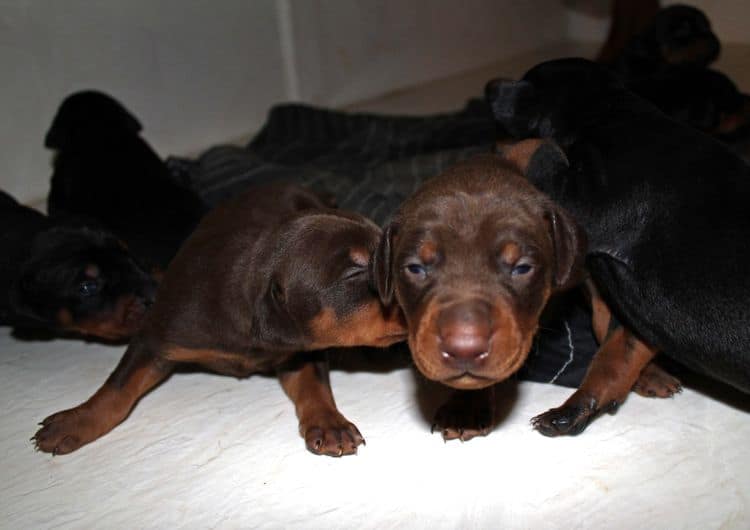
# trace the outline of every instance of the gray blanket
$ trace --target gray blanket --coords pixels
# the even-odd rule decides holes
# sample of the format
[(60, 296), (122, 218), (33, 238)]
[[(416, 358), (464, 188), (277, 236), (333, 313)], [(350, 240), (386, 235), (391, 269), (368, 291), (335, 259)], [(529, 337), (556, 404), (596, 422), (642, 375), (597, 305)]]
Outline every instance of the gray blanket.
[[(222, 145), (211, 148), (196, 159), (171, 158), (166, 162), (174, 175), (196, 191), (212, 206), (251, 185), (283, 180), (292, 181), (335, 196), (339, 208), (360, 212), (381, 225), (385, 224), (405, 198), (411, 195), (425, 180), (442, 172), (443, 168), (477, 153), (491, 149), (496, 133), (496, 127), (488, 106), (481, 100), (470, 100), (463, 110), (453, 113), (420, 117), (389, 116), (347, 113), (294, 104), (280, 105), (273, 108), (263, 129), (246, 147)], [(528, 361), (519, 374), (523, 379), (573, 386), (579, 385), (596, 347), (590, 324), (590, 313), (575, 291), (553, 305), (544, 317)]]

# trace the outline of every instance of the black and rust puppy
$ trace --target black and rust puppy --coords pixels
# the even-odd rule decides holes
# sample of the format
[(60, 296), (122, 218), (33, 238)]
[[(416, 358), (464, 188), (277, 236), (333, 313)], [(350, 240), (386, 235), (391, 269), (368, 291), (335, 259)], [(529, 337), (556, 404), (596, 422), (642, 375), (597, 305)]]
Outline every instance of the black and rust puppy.
[(725, 140), (731, 140), (746, 133), (750, 119), (750, 97), (741, 93), (733, 81), (723, 73), (707, 68), (687, 66), (671, 66), (649, 76), (626, 83), (628, 89), (657, 106), (664, 113), (682, 123)]
[(416, 367), (428, 378), (460, 390), (438, 411), (435, 421), (445, 439), (467, 439), (487, 433), (492, 425), (493, 385), (508, 378), (520, 368), (530, 351), (540, 316), (550, 296), (581, 281), (586, 239), (568, 214), (532, 186), (522, 175), (527, 151), (512, 149), (504, 159), (494, 154), (480, 155), (454, 166), (441, 175), (430, 180), (402, 205), (387, 228), (372, 262), (372, 275), (385, 305), (395, 299), (403, 310), (408, 326), (408, 341)]
[(581, 386), (564, 405), (537, 418), (536, 428), (548, 435), (579, 433), (598, 412), (617, 407), (658, 350), (695, 370), (750, 393), (750, 329), (747, 325), (750, 296), (750, 280), (743, 266), (750, 260), (750, 167), (723, 144), (702, 133), (678, 123), (626, 89), (606, 68), (580, 58), (546, 62), (531, 69), (520, 82), (499, 82), (491, 99), (496, 119), (517, 138), (540, 137), (556, 141), (569, 161), (569, 168), (561, 152), (543, 143), (527, 175), (532, 183), (569, 211), (586, 231), (590, 242), (586, 266), (603, 299), (594, 298), (594, 327), (602, 343)]
[(384, 308), (369, 283), (368, 264), (382, 231), (373, 223), (359, 215), (324, 208), (324, 203), (314, 194), (299, 187), (278, 185), (251, 189), (208, 214), (171, 263), (160, 286), (159, 295), (142, 328), (107, 381), (90, 399), (78, 407), (49, 416), (35, 436), (37, 448), (56, 454), (68, 453), (108, 432), (123, 420), (141, 396), (169, 375), (177, 363), (195, 363), (220, 373), (241, 377), (252, 373), (278, 369), (282, 386), (295, 404), (302, 434), (310, 451), (336, 456), (354, 453), (363, 440), (357, 429), (336, 409), (328, 379), (327, 365), (316, 357), (300, 357), (300, 352), (343, 346), (387, 346), (406, 338), (399, 310)]
[(147, 306), (153, 301), (156, 285), (153, 280), (113, 235), (103, 230), (72, 221), (52, 220), (35, 210), (21, 205), (10, 196), (0, 192), (0, 320), (0, 324), (28, 330), (41, 330), (67, 334), (71, 333), (115, 341), (129, 338), (139, 326)]
[(81, 215), (95, 219), (125, 242), (135, 255), (150, 265), (164, 268), (207, 210), (201, 199), (194, 193), (174, 180), (161, 159), (140, 136), (141, 123), (118, 102), (106, 94), (94, 91), (83, 91), (67, 96), (58, 110), (44, 140), (46, 147), (56, 150), (50, 193), (48, 197), (48, 211), (51, 216), (66, 215)]
[(678, 65), (683, 66), (706, 67), (718, 58), (721, 47), (719, 40), (713, 32), (709, 20), (701, 10), (686, 5), (672, 5), (658, 11), (649, 24), (641, 31), (631, 37), (610, 65), (622, 77), (630, 80), (648, 76), (656, 73), (666, 67)]
[[(706, 16), (698, 9), (683, 5), (673, 5), (658, 11), (644, 28), (631, 35), (624, 46), (615, 52), (610, 45), (613, 38), (611, 34), (602, 56), (614, 54), (609, 60), (601, 59), (603, 63), (612, 67), (631, 91), (648, 100), (674, 119), (708, 133), (727, 139), (732, 139), (745, 130), (750, 122), (750, 105), (747, 98), (725, 74), (706, 67), (719, 56), (720, 44)], [(650, 10), (652, 2), (630, 2), (617, 2), (615, 17), (621, 12), (647, 8), (645, 14)], [(612, 28), (613, 32), (619, 27), (615, 18)]]

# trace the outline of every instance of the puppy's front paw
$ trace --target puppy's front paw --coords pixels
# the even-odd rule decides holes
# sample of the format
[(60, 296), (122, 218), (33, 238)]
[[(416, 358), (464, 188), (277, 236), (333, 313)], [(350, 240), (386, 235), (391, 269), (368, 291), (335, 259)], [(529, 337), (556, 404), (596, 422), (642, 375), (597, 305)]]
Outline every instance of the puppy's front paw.
[(335, 410), (330, 412), (318, 414), (315, 418), (308, 419), (300, 423), (300, 431), (305, 441), (308, 450), (316, 454), (338, 457), (346, 455), (356, 454), (359, 445), (366, 443), (356, 426)]
[(552, 409), (531, 419), (532, 426), (545, 436), (574, 435), (580, 434), (594, 418), (602, 412), (613, 414), (617, 411), (621, 402), (616, 400), (608, 401), (605, 407), (599, 407), (596, 399), (589, 397), (585, 397), (574, 394), (567, 402), (560, 407)]
[(94, 433), (95, 427), (89, 419), (88, 413), (79, 407), (52, 414), (40, 422), (42, 426), (31, 439), (38, 450), (56, 455), (61, 455), (71, 453), (97, 437)]
[(485, 390), (478, 391), (457, 391), (451, 397), (437, 412), (432, 428), (432, 433), (439, 429), (445, 441), (457, 439), (467, 441), (477, 436), (485, 436), (491, 431), (494, 423), (494, 402), (492, 393)]

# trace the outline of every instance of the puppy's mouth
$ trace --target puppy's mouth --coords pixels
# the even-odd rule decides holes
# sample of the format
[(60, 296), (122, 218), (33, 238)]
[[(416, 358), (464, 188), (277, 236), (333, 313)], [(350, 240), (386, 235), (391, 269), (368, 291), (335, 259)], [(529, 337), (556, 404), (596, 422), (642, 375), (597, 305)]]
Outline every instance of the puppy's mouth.
[(479, 389), (488, 387), (500, 381), (497, 379), (488, 377), (472, 373), (467, 371), (466, 372), (437, 381), (447, 386), (458, 389)]

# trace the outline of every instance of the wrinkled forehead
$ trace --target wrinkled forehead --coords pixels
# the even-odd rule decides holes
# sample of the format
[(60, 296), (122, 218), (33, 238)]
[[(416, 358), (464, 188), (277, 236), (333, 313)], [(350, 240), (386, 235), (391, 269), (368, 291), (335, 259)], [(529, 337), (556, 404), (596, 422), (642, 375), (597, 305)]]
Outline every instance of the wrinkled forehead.
[(336, 263), (349, 263), (366, 265), (380, 238), (381, 230), (373, 223), (362, 217), (354, 215), (326, 214), (313, 214), (298, 217), (280, 227), (275, 240), (270, 242), (274, 257), (288, 265), (297, 263), (302, 267), (308, 269), (329, 267)]
[(461, 208), (454, 204), (452, 209), (428, 208), (405, 223), (397, 235), (396, 252), (401, 255), (411, 254), (427, 262), (432, 261), (436, 255), (448, 252), (478, 253), (491, 249), (497, 251), (510, 242), (522, 242), (526, 247), (544, 249), (549, 243), (549, 235), (543, 213), (537, 204), (521, 199), (513, 203), (501, 201), (494, 203), (479, 203), (479, 208)]

